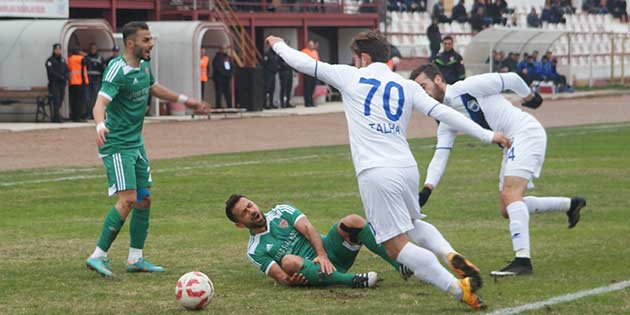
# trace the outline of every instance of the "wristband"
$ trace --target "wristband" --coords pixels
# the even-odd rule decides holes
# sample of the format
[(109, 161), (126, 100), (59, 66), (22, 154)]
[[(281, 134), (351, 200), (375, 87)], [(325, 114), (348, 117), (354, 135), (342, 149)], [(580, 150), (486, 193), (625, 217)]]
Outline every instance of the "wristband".
[(183, 94), (179, 94), (177, 99), (177, 103), (184, 104), (185, 104), (188, 99), (188, 96), (187, 96)]
[(103, 122), (101, 122), (96, 125), (96, 129), (97, 133), (100, 133), (100, 131), (106, 128), (105, 123)]

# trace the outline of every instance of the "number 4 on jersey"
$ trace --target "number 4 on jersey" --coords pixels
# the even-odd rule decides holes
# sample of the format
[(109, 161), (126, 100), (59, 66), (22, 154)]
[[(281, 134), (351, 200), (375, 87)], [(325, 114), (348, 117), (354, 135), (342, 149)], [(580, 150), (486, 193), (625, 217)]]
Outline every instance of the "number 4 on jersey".
[(508, 157), (507, 158), (513, 161), (514, 161), (515, 157), (514, 150), (514, 146), (513, 146), (509, 149), (508, 153)]

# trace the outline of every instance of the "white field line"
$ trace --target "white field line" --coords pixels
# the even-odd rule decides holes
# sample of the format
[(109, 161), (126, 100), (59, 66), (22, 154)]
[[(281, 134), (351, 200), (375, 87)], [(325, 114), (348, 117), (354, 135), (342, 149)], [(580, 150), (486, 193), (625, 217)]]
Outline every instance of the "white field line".
[[(305, 156), (300, 156), (288, 158), (282, 158), (263, 160), (258, 160), (234, 162), (207, 164), (160, 169), (153, 171), (155, 173), (163, 173), (177, 171), (206, 168), (206, 169), (227, 167), (248, 165), (271, 164), (296, 161), (319, 158), (321, 155), (307, 155)], [(86, 175), (70, 176), (53, 178), (8, 182), (0, 183), (0, 187), (6, 187), (27, 184), (32, 184), (54, 182), (80, 180), (98, 178), (103, 178), (106, 176), (102, 174), (97, 174), (93, 175)]]
[(483, 315), (504, 315), (517, 314), (521, 312), (540, 309), (546, 306), (551, 305), (569, 302), (589, 296), (602, 294), (620, 290), (630, 287), (630, 280), (620, 282), (588, 290), (579, 291), (574, 293), (558, 296), (546, 300), (514, 307), (501, 309)]

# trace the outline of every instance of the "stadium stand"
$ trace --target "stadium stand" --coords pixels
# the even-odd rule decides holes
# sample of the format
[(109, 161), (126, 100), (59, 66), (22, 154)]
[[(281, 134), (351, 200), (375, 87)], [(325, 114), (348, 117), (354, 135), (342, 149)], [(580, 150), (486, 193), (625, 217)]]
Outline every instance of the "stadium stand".
[[(620, 68), (629, 69), (630, 37), (630, 25), (619, 21), (610, 14), (594, 14), (582, 11), (581, 7), (575, 8), (566, 7), (563, 16), (565, 23), (553, 23), (543, 22), (542, 29), (560, 31), (566, 34), (558, 39), (551, 48), (554, 57), (558, 59), (558, 68), (566, 72), (569, 65), (569, 51), (571, 54), (572, 73), (576, 80), (594, 80), (611, 78), (620, 75)], [(404, 57), (411, 58), (428, 58), (430, 54), (429, 44), (426, 38), (425, 30), (431, 22), (431, 12), (414, 13), (389, 11), (387, 20), (388, 24), (381, 23), (381, 30), (385, 32), (391, 41), (397, 43)], [(466, 48), (475, 34), (471, 30), (469, 23), (452, 22), (439, 24), (442, 36), (450, 35), (454, 38), (455, 48), (461, 55), (465, 55)], [(540, 14), (544, 8), (542, 1), (529, 1), (516, 0), (507, 2), (512, 12), (503, 16), (508, 22), (514, 20), (518, 27), (527, 27), (527, 15), (533, 6)], [(611, 74), (611, 69), (616, 72)], [(505, 51), (506, 55), (511, 52)], [(521, 53), (526, 51), (517, 51)]]

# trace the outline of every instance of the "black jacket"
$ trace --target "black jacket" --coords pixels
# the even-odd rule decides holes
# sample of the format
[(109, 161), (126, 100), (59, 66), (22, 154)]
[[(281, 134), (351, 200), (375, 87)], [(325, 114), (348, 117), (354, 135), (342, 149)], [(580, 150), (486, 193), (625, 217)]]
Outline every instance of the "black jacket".
[(269, 48), (268, 50), (264, 52), (262, 66), (263, 64), (263, 71), (265, 75), (274, 75), (278, 72), (281, 58), (277, 55), (273, 49)]
[(88, 54), (85, 58), (87, 65), (87, 69), (90, 82), (95, 79), (100, 80), (107, 64), (102, 56), (98, 54)]
[(69, 77), (69, 70), (67, 66), (66, 60), (61, 56), (57, 57), (53, 55), (47, 59), (45, 65), (46, 67), (49, 84), (65, 85)]
[[(213, 67), (213, 72), (212, 77), (215, 82), (227, 82), (231, 79), (234, 68), (234, 64), (231, 59), (227, 54), (221, 52), (217, 52), (217, 53), (213, 59), (212, 63)], [(229, 69), (226, 69), (226, 61), (229, 65)]]
[(436, 50), (440, 49), (441, 39), (442, 41), (441, 34), (439, 28), (437, 24), (431, 24), (427, 29), (427, 34), (430, 44), (431, 49)]
[(447, 84), (452, 84), (456, 82), (465, 78), (465, 68), (463, 64), (463, 60), (461, 56), (454, 49), (449, 51), (444, 51), (439, 54), (435, 61), (435, 63), (441, 71), (443, 77)]

